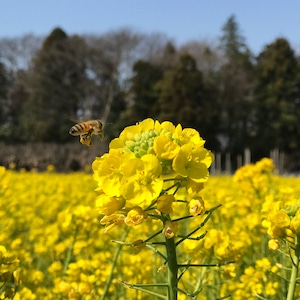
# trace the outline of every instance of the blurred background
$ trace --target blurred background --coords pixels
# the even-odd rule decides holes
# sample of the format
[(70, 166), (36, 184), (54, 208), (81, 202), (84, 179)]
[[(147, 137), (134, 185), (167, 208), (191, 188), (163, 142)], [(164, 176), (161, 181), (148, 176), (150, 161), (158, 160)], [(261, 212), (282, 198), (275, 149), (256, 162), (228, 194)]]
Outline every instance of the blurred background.
[[(109, 141), (120, 133), (124, 127), (149, 117), (162, 121), (167, 120), (197, 129), (206, 141), (206, 147), (216, 154), (214, 170), (231, 172), (243, 164), (268, 156), (272, 157), (280, 171), (296, 172), (300, 170), (300, 58), (299, 54), (300, 2), (293, 0), (286, 2), (274, 0), (236, 1), (162, 0), (59, 1), (21, 1), (13, 0), (1, 4), (0, 33), (0, 165), (17, 169), (22, 168), (44, 170), (51, 164), (59, 171), (73, 171), (82, 170), (107, 149)], [(99, 118), (105, 122), (105, 140), (93, 137), (93, 145), (89, 148), (79, 143), (78, 138), (68, 134), (69, 128), (77, 122)]]

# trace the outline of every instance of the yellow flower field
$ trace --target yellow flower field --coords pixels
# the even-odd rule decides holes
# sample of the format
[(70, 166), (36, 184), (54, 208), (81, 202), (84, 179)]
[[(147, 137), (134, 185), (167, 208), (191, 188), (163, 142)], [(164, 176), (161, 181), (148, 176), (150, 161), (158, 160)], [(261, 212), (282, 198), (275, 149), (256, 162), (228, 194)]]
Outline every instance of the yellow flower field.
[[(143, 248), (132, 244), (135, 240), (143, 240), (161, 228), (148, 217), (141, 225), (128, 229), (123, 226), (118, 226), (105, 233), (95, 206), (97, 184), (89, 173), (58, 174), (50, 170), (46, 173), (24, 172), (17, 172), (0, 167), (1, 226), (0, 237), (0, 261), (1, 299), (11, 299), (16, 290), (15, 300), (41, 299), (157, 299), (129, 287), (132, 282), (142, 284), (164, 282), (165, 274), (163, 260), (158, 253), (160, 249), (158, 245)], [(298, 233), (297, 212), (300, 205), (300, 179), (296, 177), (281, 177), (273, 174), (273, 165), (269, 159), (264, 159), (256, 164), (243, 167), (233, 176), (220, 176), (210, 177), (201, 192), (206, 211), (222, 203), (218, 209), (214, 210), (211, 217), (192, 239), (184, 241), (177, 249), (178, 262), (190, 266), (180, 269), (180, 273), (184, 271), (179, 283), (179, 288), (188, 292), (190, 296), (179, 293), (179, 299), (213, 299), (224, 297), (231, 299), (286, 299), (292, 266), (291, 258), (294, 254), (289, 242), (293, 243)], [(197, 215), (185, 223), (185, 227), (181, 226), (177, 235), (182, 236), (203, 222), (207, 215)], [(190, 207), (176, 202), (172, 205), (179, 205), (188, 212)], [(300, 288), (295, 290), (295, 299), (300, 296)], [(205, 238), (199, 237), (206, 232)]]

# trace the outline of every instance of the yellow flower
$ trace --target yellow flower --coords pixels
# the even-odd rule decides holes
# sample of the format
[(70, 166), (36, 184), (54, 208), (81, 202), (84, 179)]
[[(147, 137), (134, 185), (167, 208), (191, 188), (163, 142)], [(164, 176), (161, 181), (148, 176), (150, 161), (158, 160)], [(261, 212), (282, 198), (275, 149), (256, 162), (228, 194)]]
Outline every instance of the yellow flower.
[(224, 271), (224, 276), (226, 279), (230, 279), (234, 278), (237, 274), (236, 273), (236, 265), (234, 264), (228, 264), (230, 265), (226, 265), (223, 267)]
[(0, 166), (0, 180), (3, 178), (6, 172), (6, 170), (4, 166)]
[(204, 188), (204, 182), (196, 182), (190, 179), (188, 179), (186, 186), (187, 190), (189, 194), (198, 193)]
[(174, 139), (177, 140), (177, 141), (179, 145), (183, 145), (189, 143), (193, 143), (194, 145), (203, 146), (205, 142), (200, 136), (199, 132), (194, 129), (190, 128), (188, 128), (182, 129), (182, 126), (179, 124), (176, 128), (174, 134)]
[(188, 205), (190, 214), (194, 216), (201, 214), (203, 214), (205, 211), (204, 201), (203, 201), (202, 197), (197, 197), (193, 199), (188, 203)]
[(47, 172), (51, 173), (55, 172), (55, 166), (53, 164), (49, 164), (47, 167)]
[(139, 206), (146, 208), (150, 205), (152, 201), (158, 197), (162, 191), (163, 185), (163, 179), (160, 177), (161, 173), (161, 166), (158, 160), (155, 156), (151, 154), (146, 154), (141, 159), (135, 158), (123, 163), (123, 167), (124, 177), (122, 178), (120, 191), (126, 200), (126, 207)]
[(149, 118), (135, 125), (126, 127), (121, 133), (119, 137), (111, 141), (110, 146), (109, 144), (110, 149), (123, 149), (127, 151), (133, 152), (137, 157), (141, 157), (146, 154), (151, 152), (153, 145), (154, 137), (158, 136), (158, 132), (155, 127), (160, 127), (158, 122), (156, 122), (152, 119)]
[(265, 257), (261, 259), (256, 261), (256, 266), (261, 268), (270, 269), (271, 267), (271, 263), (269, 259)]
[(299, 210), (298, 210), (294, 218), (291, 220), (290, 225), (291, 230), (295, 233), (298, 234), (300, 233), (300, 215)]
[(2, 260), (2, 258), (6, 256), (7, 252), (6, 248), (4, 246), (0, 245), (0, 260)]
[(53, 274), (61, 272), (63, 270), (63, 266), (61, 262), (55, 261), (53, 262), (52, 262), (50, 266), (47, 269), (49, 273), (53, 273)]
[(273, 224), (271, 225), (278, 227), (276, 228), (281, 228), (288, 227), (290, 224), (290, 219), (288, 215), (282, 210), (272, 213), (269, 219), (269, 221)]
[(120, 193), (121, 181), (123, 177), (121, 166), (122, 166), (122, 162), (131, 159), (135, 157), (133, 153), (127, 153), (126, 155), (122, 156), (120, 152), (121, 151), (113, 150), (106, 154), (105, 154), (100, 158), (96, 158), (92, 165), (94, 173), (93, 177), (98, 183), (98, 190), (102, 190), (109, 196), (113, 196), (120, 197), (121, 195)]
[(72, 290), (71, 284), (65, 281), (60, 281), (58, 285), (59, 293), (60, 291), (63, 295), (67, 295), (70, 291), (71, 290)]
[(196, 146), (191, 143), (182, 146), (173, 161), (173, 168), (176, 173), (183, 177), (187, 177), (198, 183), (205, 182), (209, 176), (208, 169), (212, 163), (213, 157), (212, 153), (207, 150), (201, 146), (198, 145)]
[(155, 125), (155, 129), (163, 134), (169, 135), (173, 135), (175, 131), (175, 126), (169, 121), (165, 121), (160, 124), (158, 123), (160, 122), (156, 122)]
[(273, 171), (275, 168), (274, 164), (272, 160), (273, 159), (268, 158), (264, 158), (262, 159), (255, 164), (255, 168), (256, 167), (262, 172), (269, 172), (269, 173)]
[(156, 154), (159, 158), (171, 160), (169, 159), (173, 159), (178, 152), (180, 148), (180, 146), (176, 143), (169, 137), (165, 135), (161, 135), (161, 136), (156, 137), (154, 141), (154, 150)]
[(209, 249), (215, 245), (219, 243), (221, 243), (224, 238), (224, 235), (222, 231), (215, 229), (210, 229), (204, 240), (204, 247), (207, 249)]
[(268, 282), (265, 289), (266, 291), (266, 295), (271, 296), (275, 295), (277, 290), (279, 286), (279, 283), (277, 282)]
[(175, 200), (175, 199), (174, 195), (161, 195), (157, 200), (157, 208), (160, 212), (168, 214), (173, 212), (173, 210), (172, 205)]
[(125, 199), (120, 197), (111, 197), (103, 193), (96, 198), (96, 207), (99, 213), (99, 214), (108, 215), (109, 215), (116, 212), (116, 211), (121, 209), (125, 204)]
[(141, 224), (147, 217), (147, 215), (143, 212), (142, 208), (137, 206), (138, 207), (133, 207), (128, 213), (125, 219), (125, 223), (130, 226), (135, 226)]
[(279, 238), (279, 237), (283, 236), (284, 232), (283, 228), (281, 228), (274, 226), (271, 225), (268, 229), (267, 232), (269, 236), (275, 239), (275, 238)]
[[(109, 146), (109, 152), (93, 162), (94, 179), (99, 183), (96, 191), (100, 193), (96, 201), (96, 206), (100, 213), (106, 216), (118, 212), (125, 215), (127, 211), (137, 206), (144, 210), (145, 215), (156, 209), (162, 213), (169, 214), (173, 212), (172, 205), (176, 197), (168, 195), (168, 191), (173, 189), (174, 194), (183, 190), (194, 194), (202, 189), (208, 177), (208, 169), (212, 162), (214, 156), (204, 148), (204, 142), (197, 130), (190, 128), (183, 129), (180, 124), (175, 127), (170, 121), (160, 123), (149, 118), (135, 125), (126, 127), (116, 139), (112, 140)], [(198, 208), (196, 203), (191, 202), (193, 214), (199, 214), (205, 207), (198, 201)], [(108, 221), (108, 228), (112, 228), (117, 223)], [(125, 224), (131, 224), (130, 214), (126, 218)], [(102, 222), (108, 219), (104, 218)]]
[(270, 250), (274, 250), (274, 251), (278, 249), (279, 249), (280, 246), (279, 241), (278, 239), (271, 239), (271, 241), (270, 239), (268, 243), (268, 247)]
[(100, 221), (101, 224), (105, 224), (105, 228), (104, 232), (107, 232), (113, 228), (118, 225), (120, 225), (124, 224), (124, 215), (122, 214), (116, 214), (116, 213), (108, 216), (104, 216)]
[(178, 230), (178, 223), (176, 222), (167, 221), (164, 226), (163, 231), (162, 231), (166, 238), (168, 239), (173, 238), (176, 234)]

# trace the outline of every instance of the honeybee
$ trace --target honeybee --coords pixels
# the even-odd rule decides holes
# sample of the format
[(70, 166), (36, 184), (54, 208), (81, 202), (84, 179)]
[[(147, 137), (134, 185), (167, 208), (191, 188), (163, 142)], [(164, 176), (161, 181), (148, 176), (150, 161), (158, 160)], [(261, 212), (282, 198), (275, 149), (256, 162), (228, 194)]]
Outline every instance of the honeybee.
[(101, 139), (102, 138), (104, 137), (103, 128), (103, 122), (100, 120), (90, 120), (88, 121), (79, 123), (72, 126), (70, 130), (69, 129), (69, 134), (73, 135), (74, 136), (80, 136), (80, 141), (81, 143), (89, 146), (91, 145), (91, 141), (92, 135), (99, 135)]

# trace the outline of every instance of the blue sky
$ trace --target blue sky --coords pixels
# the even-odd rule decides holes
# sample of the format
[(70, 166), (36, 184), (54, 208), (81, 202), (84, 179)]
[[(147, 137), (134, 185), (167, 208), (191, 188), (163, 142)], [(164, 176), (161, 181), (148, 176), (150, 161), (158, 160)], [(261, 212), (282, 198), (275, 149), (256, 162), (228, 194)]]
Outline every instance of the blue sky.
[(278, 37), (285, 37), (298, 54), (300, 50), (300, 0), (186, 0), (11, 0), (3, 1), (1, 2), (0, 19), (0, 38), (9, 37), (17, 37), (29, 33), (40, 35), (48, 35), (53, 28), (59, 26), (69, 34), (97, 33), (101, 34), (113, 30), (128, 27), (143, 33), (161, 32), (173, 39), (179, 45), (190, 40), (216, 40), (221, 34), (221, 27), (226, 22), (230, 15), (234, 14), (240, 26), (241, 32), (246, 39), (246, 43), (255, 54), (259, 53), (265, 45), (271, 43)]

